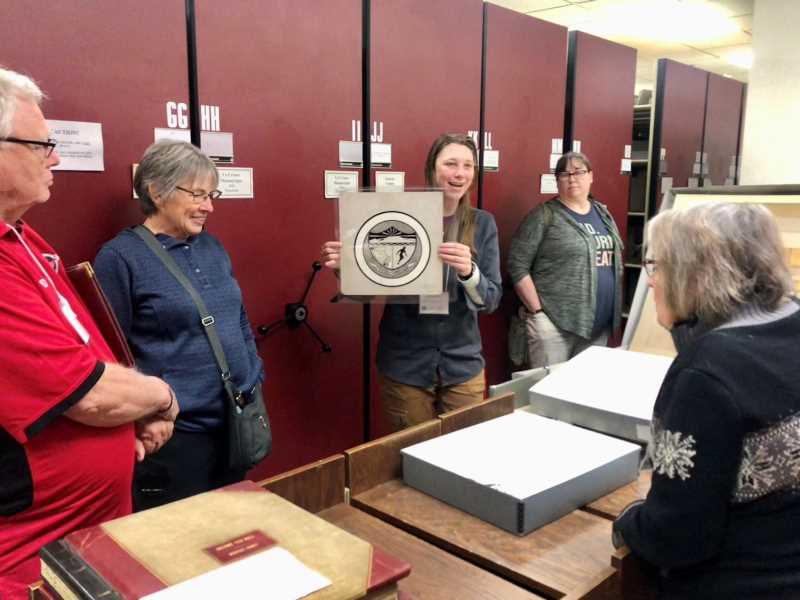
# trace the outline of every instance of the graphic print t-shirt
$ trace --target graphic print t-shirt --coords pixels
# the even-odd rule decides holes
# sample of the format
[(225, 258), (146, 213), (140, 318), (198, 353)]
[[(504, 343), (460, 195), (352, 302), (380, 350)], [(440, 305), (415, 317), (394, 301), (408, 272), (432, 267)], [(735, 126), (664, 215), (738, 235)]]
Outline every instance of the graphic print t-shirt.
[(585, 215), (578, 213), (564, 206), (569, 213), (594, 239), (596, 250), (593, 262), (597, 275), (596, 308), (592, 337), (595, 337), (611, 327), (613, 318), (615, 290), (614, 261), (614, 240), (602, 220), (595, 206), (593, 204), (591, 210)]

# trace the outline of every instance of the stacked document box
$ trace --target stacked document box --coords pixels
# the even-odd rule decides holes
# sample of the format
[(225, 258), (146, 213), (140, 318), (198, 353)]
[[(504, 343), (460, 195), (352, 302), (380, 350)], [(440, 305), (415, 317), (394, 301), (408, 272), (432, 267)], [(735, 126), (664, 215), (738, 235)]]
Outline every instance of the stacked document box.
[(562, 365), (559, 369), (532, 386), (529, 392), (530, 411), (534, 413), (631, 440), (648, 442), (650, 438), (650, 423), (654, 404), (660, 387), (673, 359), (658, 355), (601, 347), (590, 347)]
[(522, 411), (517, 412), (403, 449), (403, 476), (406, 484), (515, 534), (524, 535), (636, 479), (638, 475), (639, 446), (627, 442)]

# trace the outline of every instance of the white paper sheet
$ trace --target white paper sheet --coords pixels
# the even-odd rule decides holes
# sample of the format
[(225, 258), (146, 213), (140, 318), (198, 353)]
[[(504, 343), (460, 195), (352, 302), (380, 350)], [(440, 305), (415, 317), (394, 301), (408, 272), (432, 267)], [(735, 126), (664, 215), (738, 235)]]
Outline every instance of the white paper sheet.
[(264, 597), (273, 600), (297, 600), (330, 585), (330, 580), (307, 567), (284, 548), (274, 547), (265, 551), (232, 563), (146, 596), (140, 600), (214, 600), (252, 595), (253, 590), (263, 589), (269, 592)]
[(540, 193), (545, 194), (549, 194), (558, 193), (556, 178), (554, 174), (541, 174), (540, 189)]
[(47, 120), (52, 136), (58, 143), (56, 150), (60, 158), (60, 164), (51, 168), (55, 171), (104, 171), (104, 152), (102, 132), (102, 127), (101, 123), (54, 120)]

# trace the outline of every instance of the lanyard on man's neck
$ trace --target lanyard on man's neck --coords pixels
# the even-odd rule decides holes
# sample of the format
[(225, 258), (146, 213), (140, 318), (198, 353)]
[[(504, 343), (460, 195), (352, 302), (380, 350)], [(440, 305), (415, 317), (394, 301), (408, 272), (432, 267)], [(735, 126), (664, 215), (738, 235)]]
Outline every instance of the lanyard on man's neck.
[(66, 319), (75, 332), (84, 344), (88, 344), (90, 339), (89, 333), (80, 321), (71, 306), (69, 302), (58, 290), (53, 280), (47, 270), (42, 264), (28, 245), (19, 231), (14, 226), (9, 226), (11, 230), (18, 239), (32, 260), (45, 277), (39, 280), (39, 284), (44, 288), (51, 287), (58, 298), (59, 308)]

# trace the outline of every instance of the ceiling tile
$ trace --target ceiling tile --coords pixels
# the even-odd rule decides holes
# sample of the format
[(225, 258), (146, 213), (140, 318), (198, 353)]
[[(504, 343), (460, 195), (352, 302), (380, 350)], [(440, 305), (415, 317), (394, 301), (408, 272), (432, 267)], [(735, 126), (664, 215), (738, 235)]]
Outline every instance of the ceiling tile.
[(573, 29), (591, 20), (593, 15), (578, 5), (569, 5), (561, 7), (545, 10), (530, 12), (528, 14), (535, 17)]
[(753, 15), (754, 0), (707, 0), (708, 4), (718, 6), (727, 12), (730, 16)]
[[(631, 6), (637, 3), (641, 4), (642, 0), (594, 0), (593, 2), (582, 4), (581, 7), (592, 12), (600, 12), (609, 10), (612, 7)], [(643, 0), (647, 2), (652, 0)]]
[(747, 16), (731, 17), (731, 20), (736, 23), (740, 30), (744, 31), (751, 34), (753, 25), (753, 15), (745, 15)]
[(752, 36), (747, 32), (741, 30), (728, 34), (711, 37), (704, 40), (697, 40), (690, 42), (693, 47), (704, 49), (725, 46), (751, 43)]
[(545, 10), (568, 5), (567, 0), (487, 0), (491, 3), (520, 12), (526, 13), (532, 11)]

